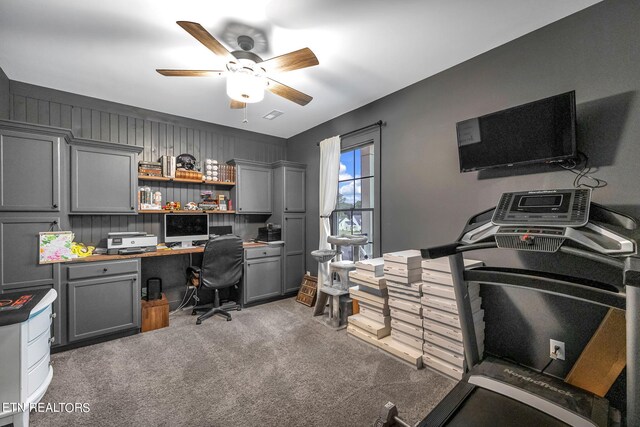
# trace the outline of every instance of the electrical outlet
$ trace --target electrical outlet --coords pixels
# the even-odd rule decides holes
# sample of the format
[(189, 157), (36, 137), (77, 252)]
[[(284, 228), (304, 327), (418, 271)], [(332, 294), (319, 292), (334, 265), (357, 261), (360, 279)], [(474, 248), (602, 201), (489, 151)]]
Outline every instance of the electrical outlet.
[[(550, 351), (549, 349), (550, 358), (555, 359), (561, 360), (565, 360), (565, 343), (557, 340), (551, 339), (550, 340)], [(558, 348), (556, 352), (556, 347)]]

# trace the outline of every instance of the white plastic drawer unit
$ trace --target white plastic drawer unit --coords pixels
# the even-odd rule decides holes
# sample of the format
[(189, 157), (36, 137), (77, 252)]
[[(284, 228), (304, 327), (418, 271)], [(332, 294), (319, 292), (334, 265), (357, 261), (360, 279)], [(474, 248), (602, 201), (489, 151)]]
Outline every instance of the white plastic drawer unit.
[(27, 379), (27, 391), (28, 395), (32, 395), (38, 388), (43, 385), (49, 374), (50, 368), (50, 356), (48, 352), (35, 366), (28, 370)]
[(43, 332), (50, 330), (53, 315), (51, 305), (50, 305), (41, 311), (42, 312), (32, 314), (28, 322), (28, 342), (30, 343), (41, 336)]
[(267, 257), (280, 256), (281, 254), (281, 247), (259, 247), (255, 248), (249, 248), (245, 249), (245, 259), (254, 259)]
[(45, 331), (36, 339), (28, 344), (27, 351), (27, 366), (30, 371), (44, 356), (49, 354), (50, 351), (51, 339), (49, 331)]
[(67, 267), (67, 280), (75, 280), (89, 278), (96, 278), (115, 275), (133, 273), (137, 273), (138, 269), (138, 260), (118, 260), (120, 261), (102, 262), (91, 262), (79, 264), (72, 264)]

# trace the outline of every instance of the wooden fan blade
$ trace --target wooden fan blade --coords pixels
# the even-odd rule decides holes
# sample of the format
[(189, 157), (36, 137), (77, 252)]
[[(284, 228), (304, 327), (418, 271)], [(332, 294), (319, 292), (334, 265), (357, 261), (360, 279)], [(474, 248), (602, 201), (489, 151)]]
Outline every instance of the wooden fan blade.
[(238, 101), (232, 99), (230, 103), (230, 108), (233, 109), (240, 109), (245, 108), (246, 104), (246, 103)]
[(235, 57), (218, 41), (198, 23), (183, 21), (178, 21), (176, 23), (214, 53), (227, 61), (238, 61)]
[(276, 81), (272, 79), (268, 79), (269, 81), (267, 88), (270, 92), (303, 106), (307, 105), (313, 98), (310, 96), (290, 87)]
[(155, 69), (158, 73), (164, 76), (168, 76), (172, 77), (177, 76), (196, 77), (219, 76), (225, 72), (221, 70), (190, 70), (168, 69)]
[(259, 66), (263, 68), (268, 72), (283, 72), (295, 70), (317, 65), (320, 63), (314, 53), (308, 48), (304, 48), (299, 50), (282, 55), (259, 63)]

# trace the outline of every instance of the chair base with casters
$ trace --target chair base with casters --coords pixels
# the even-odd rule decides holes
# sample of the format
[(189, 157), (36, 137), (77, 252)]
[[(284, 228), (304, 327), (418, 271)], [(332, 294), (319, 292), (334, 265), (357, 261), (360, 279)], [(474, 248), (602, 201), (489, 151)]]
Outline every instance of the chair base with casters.
[(215, 314), (219, 314), (225, 317), (228, 322), (232, 320), (231, 314), (227, 311), (235, 310), (236, 311), (241, 311), (241, 306), (235, 302), (231, 302), (223, 305), (220, 304), (219, 292), (218, 288), (213, 291), (215, 292), (213, 306), (211, 304), (200, 306), (194, 306), (192, 310), (192, 315), (196, 315), (200, 311), (207, 310), (206, 312), (198, 317), (195, 324), (200, 325), (204, 319), (205, 320), (215, 315)]

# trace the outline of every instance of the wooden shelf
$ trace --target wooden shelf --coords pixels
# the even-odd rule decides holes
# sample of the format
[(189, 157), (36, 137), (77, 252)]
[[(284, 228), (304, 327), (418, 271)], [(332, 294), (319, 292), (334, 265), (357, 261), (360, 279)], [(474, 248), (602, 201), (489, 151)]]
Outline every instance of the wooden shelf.
[(233, 210), (225, 210), (227, 211), (219, 210), (138, 210), (138, 214), (167, 214), (171, 213), (192, 214), (200, 214), (204, 213), (209, 214), (234, 214), (237, 212)]
[(186, 183), (201, 184), (205, 185), (222, 186), (235, 186), (235, 182), (206, 181), (189, 179), (179, 178), (173, 178), (152, 176), (138, 175), (138, 180), (148, 181), (165, 182), (172, 181), (170, 182)]
[(138, 179), (140, 180), (157, 181), (171, 181), (171, 178), (165, 177), (156, 176), (138, 175)]

